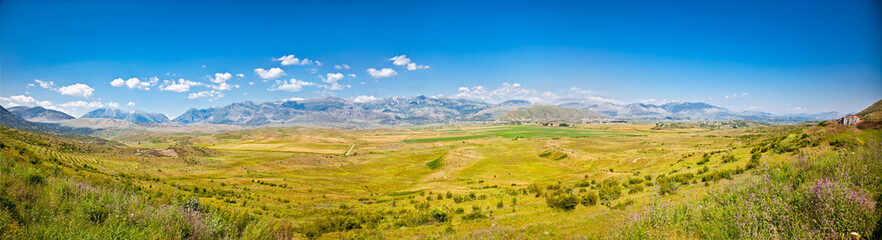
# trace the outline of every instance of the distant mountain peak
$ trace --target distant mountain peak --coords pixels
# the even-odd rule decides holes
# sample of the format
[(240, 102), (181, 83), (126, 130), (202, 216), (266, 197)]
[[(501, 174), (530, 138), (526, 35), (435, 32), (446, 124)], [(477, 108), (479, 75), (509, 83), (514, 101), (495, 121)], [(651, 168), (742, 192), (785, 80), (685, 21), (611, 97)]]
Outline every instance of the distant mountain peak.
[(38, 106), (29, 108), (24, 106), (18, 106), (7, 109), (12, 113), (28, 121), (35, 122), (57, 122), (70, 119), (74, 119), (74, 117), (62, 112), (54, 110), (48, 109)]
[(163, 114), (159, 113), (152, 113), (143, 111), (135, 110), (129, 111), (129, 112), (117, 109), (107, 108), (99, 108), (85, 114), (80, 118), (106, 118), (124, 120), (136, 123), (152, 122), (161, 123), (167, 122), (169, 121), (168, 117)]

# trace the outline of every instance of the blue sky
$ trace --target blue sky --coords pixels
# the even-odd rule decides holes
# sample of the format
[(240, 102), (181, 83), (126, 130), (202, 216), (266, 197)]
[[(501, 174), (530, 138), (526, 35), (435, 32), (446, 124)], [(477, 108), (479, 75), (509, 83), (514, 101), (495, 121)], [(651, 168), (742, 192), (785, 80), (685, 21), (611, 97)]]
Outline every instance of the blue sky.
[[(433, 2), (395, 1), (367, 2), (345, 1), (219, 1), (4, 1), (0, 2), (0, 103), (5, 107), (14, 105), (41, 106), (59, 109), (77, 116), (99, 106), (160, 112), (174, 118), (191, 107), (202, 108), (249, 100), (257, 102), (332, 96), (361, 100), (384, 97), (425, 95), (475, 99), (492, 102), (521, 98), (547, 104), (568, 102), (661, 103), (672, 101), (701, 101), (738, 111), (749, 110), (775, 113), (856, 112), (882, 98), (882, 6), (876, 1), (671, 1), (667, 2), (619, 1), (496, 1), (447, 1)], [(268, 71), (262, 77), (257, 68)]]

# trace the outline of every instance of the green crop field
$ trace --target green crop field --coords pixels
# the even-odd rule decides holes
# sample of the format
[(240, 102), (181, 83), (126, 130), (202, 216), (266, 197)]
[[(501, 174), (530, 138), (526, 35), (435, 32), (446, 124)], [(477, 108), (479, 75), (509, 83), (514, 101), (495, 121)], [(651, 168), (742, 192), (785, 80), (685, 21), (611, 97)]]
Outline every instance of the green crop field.
[[(378, 238), (390, 239), (409, 238), (475, 239), (480, 238), (609, 238), (617, 239), (690, 238), (728, 239), (758, 227), (788, 227), (762, 219), (743, 219), (749, 226), (727, 225), (734, 212), (720, 197), (739, 192), (750, 194), (760, 190), (748, 188), (775, 176), (769, 187), (794, 200), (780, 204), (796, 204), (804, 187), (790, 188), (840, 175), (823, 173), (822, 168), (845, 150), (878, 162), (879, 131), (861, 131), (808, 125), (728, 129), (702, 128), (654, 130), (652, 125), (613, 124), (570, 127), (518, 126), (467, 126), (403, 129), (350, 130), (303, 127), (253, 129), (214, 134), (151, 133), (151, 137), (162, 141), (146, 142), (135, 134), (107, 136), (115, 142), (95, 146), (94, 140), (80, 140), (3, 128), (2, 229), (2, 238), (112, 238), (121, 232), (140, 238), (316, 238), (323, 239)], [(841, 227), (817, 226), (806, 220), (788, 220), (787, 225), (837, 232), (871, 231), (874, 225), (855, 220), (859, 216), (865, 219), (879, 219), (878, 211), (869, 211), (847, 201), (838, 203), (855, 216), (820, 216), (849, 223)], [(878, 196), (878, 183), (856, 182), (833, 190), (870, 197)], [(50, 229), (61, 227), (83, 228), (82, 232), (52, 237)], [(781, 232), (776, 235), (758, 235), (754, 238), (828, 236)], [(853, 168), (864, 166), (867, 177), (878, 176), (878, 169), (856, 159)], [(802, 219), (800, 211), (780, 213)], [(694, 210), (694, 204), (704, 204), (706, 210)], [(112, 207), (125, 202), (135, 208)], [(103, 196), (113, 200), (93, 202)], [(136, 229), (130, 223), (147, 224)], [(750, 201), (735, 197), (727, 201)], [(66, 219), (51, 217), (58, 212)]]

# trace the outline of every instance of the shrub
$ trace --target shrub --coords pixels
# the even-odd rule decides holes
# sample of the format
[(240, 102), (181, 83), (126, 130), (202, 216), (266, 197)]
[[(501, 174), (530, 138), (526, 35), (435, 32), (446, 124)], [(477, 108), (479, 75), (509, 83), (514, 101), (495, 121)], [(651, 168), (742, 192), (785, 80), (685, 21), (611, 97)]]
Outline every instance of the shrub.
[(746, 170), (754, 169), (754, 168), (758, 167), (759, 163), (759, 161), (761, 158), (761, 153), (753, 153), (748, 163), (745, 167)]
[(560, 195), (550, 196), (546, 197), (546, 201), (550, 208), (554, 208), (561, 209), (566, 211), (575, 209), (575, 207), (581, 202), (578, 198), (570, 194), (562, 194)]
[(642, 186), (638, 184), (639, 185), (631, 185), (629, 188), (629, 194), (633, 194), (638, 193), (643, 191), (643, 190)]
[(607, 179), (602, 182), (599, 191), (598, 195), (600, 200), (609, 201), (615, 200), (621, 197), (622, 188), (616, 180), (611, 179)]
[(722, 157), (722, 162), (725, 163), (735, 162), (736, 160), (735, 156), (734, 155), (730, 153)]
[(598, 196), (596, 192), (592, 191), (582, 197), (582, 202), (581, 200), (582, 205), (587, 206), (592, 206), (596, 205), (598, 200)]
[(465, 215), (463, 215), (462, 220), (475, 220), (487, 218), (487, 214), (486, 216), (482, 211), (478, 210)]

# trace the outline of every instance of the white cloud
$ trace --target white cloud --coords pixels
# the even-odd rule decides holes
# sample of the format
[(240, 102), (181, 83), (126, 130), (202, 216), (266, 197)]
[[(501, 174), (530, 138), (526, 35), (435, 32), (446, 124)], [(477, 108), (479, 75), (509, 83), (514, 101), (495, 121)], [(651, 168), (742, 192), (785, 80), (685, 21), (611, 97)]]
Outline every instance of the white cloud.
[(119, 103), (115, 102), (107, 102), (106, 105), (110, 107), (118, 108), (120, 105)]
[(104, 103), (103, 105), (102, 103), (97, 101), (87, 102), (80, 100), (78, 101), (74, 101), (61, 104), (59, 106), (67, 108), (100, 108), (104, 107)]
[(209, 78), (211, 82), (218, 83), (218, 84), (223, 83), (232, 78), (232, 74), (228, 73), (215, 73), (215, 77), (213, 78), (212, 79), (209, 75), (208, 78)]
[(356, 74), (348, 74), (347, 76), (351, 78), (356, 78)]
[(430, 68), (430, 66), (424, 65), (419, 65), (415, 63), (409, 58), (405, 55), (398, 55), (400, 56), (396, 56), (389, 59), (388, 60), (393, 62), (393, 64), (397, 66), (401, 66), (405, 67), (408, 71), (413, 71), (421, 69), (426, 69)]
[(147, 81), (143, 82), (138, 78), (129, 78), (128, 80), (124, 80), (121, 78), (113, 79), (110, 84), (115, 87), (120, 87), (125, 86), (131, 89), (149, 90), (149, 87), (159, 79), (154, 77)]
[(297, 80), (297, 79), (292, 78), (288, 81), (277, 81), (275, 86), (273, 88), (267, 89), (270, 91), (274, 91), (278, 90), (292, 92), (296, 92), (301, 90), (303, 86), (312, 86), (316, 85), (315, 83)]
[(398, 56), (393, 57), (387, 60), (392, 61), (393, 61), (393, 64), (399, 66), (404, 66), (412, 62), (410, 58), (407, 58), (407, 55), (400, 55)]
[[(307, 65), (311, 63), (311, 61), (307, 58), (301, 60), (295, 57), (295, 55), (288, 55), (278, 58), (273, 58), (273, 61), (280, 61), (282, 66), (299, 65)], [(321, 63), (316, 61), (317, 65), (321, 66)]]
[(206, 91), (202, 91), (193, 93), (190, 93), (188, 96), (189, 99), (204, 98), (210, 98), (210, 102), (211, 101), (215, 100), (224, 96), (225, 95), (221, 92), (216, 90), (210, 90)]
[(53, 103), (49, 101), (40, 101), (30, 96), (20, 95), (9, 96), (11, 98), (0, 97), (0, 100), (8, 102), (8, 107), (11, 107), (23, 105), (30, 105), (34, 104), (45, 107), (49, 107), (53, 105)]
[(126, 81), (121, 78), (117, 78), (117, 79), (112, 80), (110, 84), (115, 87), (121, 87), (125, 85), (126, 85)]
[(270, 70), (266, 70), (262, 68), (257, 68), (253, 71), (263, 79), (273, 79), (278, 78), (282, 76), (285, 76), (286, 74), (284, 71), (279, 68), (271, 68)]
[(59, 88), (59, 92), (63, 95), (67, 95), (79, 97), (88, 98), (92, 96), (94, 89), (85, 84), (78, 83), (72, 85), (66, 86)]
[(330, 73), (326, 74), (326, 77), (321, 77), (322, 81), (328, 83), (335, 83), (343, 78), (345, 76), (341, 73)]
[(172, 81), (165, 81), (164, 86), (160, 86), (160, 89), (164, 91), (182, 92), (186, 92), (189, 91), (191, 86), (195, 86), (206, 85), (203, 83), (192, 81), (190, 81), (182, 78), (177, 81), (178, 82)]
[(236, 74), (237, 77), (244, 78), (244, 74), (238, 73), (240, 74)]
[(372, 95), (371, 96), (361, 95), (353, 98), (353, 102), (360, 103), (368, 102), (377, 100), (377, 98)]
[(220, 91), (226, 90), (230, 90), (234, 87), (238, 88), (240, 86), (236, 85), (230, 85), (226, 83), (222, 83), (218, 85), (211, 85), (210, 87), (216, 90), (222, 90)]
[(640, 103), (657, 105), (661, 105), (673, 102), (679, 102), (678, 100), (664, 99), (659, 99), (649, 98), (651, 99), (647, 99), (639, 100)]
[(541, 91), (533, 89), (524, 88), (518, 83), (503, 83), (499, 88), (490, 90), (483, 86), (463, 87), (459, 87), (456, 94), (452, 97), (482, 101), (490, 103), (500, 103), (509, 100), (526, 100), (533, 103), (546, 104), (557, 104), (570, 102), (589, 103), (601, 103), (606, 102), (618, 104), (622, 103), (621, 101), (598, 96), (591, 91), (578, 88), (571, 88), (567, 91), (555, 93), (548, 91)]
[(409, 71), (413, 71), (421, 69), (426, 69), (430, 68), (430, 66), (422, 65), (418, 65), (414, 63), (408, 63), (406, 69)]
[(290, 98), (282, 99), (282, 101), (301, 101), (305, 100), (304, 98), (296, 97), (292, 97)]
[(741, 98), (750, 95), (750, 94), (746, 92), (743, 92), (739, 94), (738, 93), (730, 95), (726, 95), (725, 98), (726, 99), (728, 99), (733, 98), (731, 99), (737, 98)]
[(370, 76), (376, 79), (376, 78), (380, 78), (396, 76), (398, 73), (394, 70), (390, 68), (384, 68), (380, 70), (374, 69), (375, 68), (370, 68), (366, 70)]
[(350, 69), (350, 66), (346, 64), (342, 64), (340, 65), (334, 65), (334, 68), (338, 70), (344, 69), (346, 70)]
[(13, 95), (15, 96), (11, 96), (10, 99), (16, 102), (24, 104), (28, 104), (35, 103), (36, 101), (33, 97), (29, 96), (19, 95)]
[(252, 82), (247, 83), (250, 85), (254, 85), (256, 83)]
[(34, 79), (34, 81), (40, 85), (40, 87), (48, 89), (54, 89), (54, 82), (50, 81), (43, 81), (38, 79)]
[(321, 85), (321, 87), (322, 87), (329, 90), (341, 90), (345, 88), (349, 88), (352, 86), (347, 84), (346, 85), (338, 83), (334, 82), (336, 83), (332, 83), (329, 85)]
[(234, 87), (238, 88), (240, 86), (236, 85), (231, 85), (226, 83), (226, 81), (232, 79), (232, 74), (228, 73), (217, 73), (216, 72), (215, 77), (207, 76), (206, 77), (210, 79), (211, 82), (219, 84), (210, 86), (212, 88), (216, 90), (230, 90)]
[(126, 105), (130, 107), (134, 107), (136, 104), (135, 103), (130, 101), (130, 103), (129, 101)]

